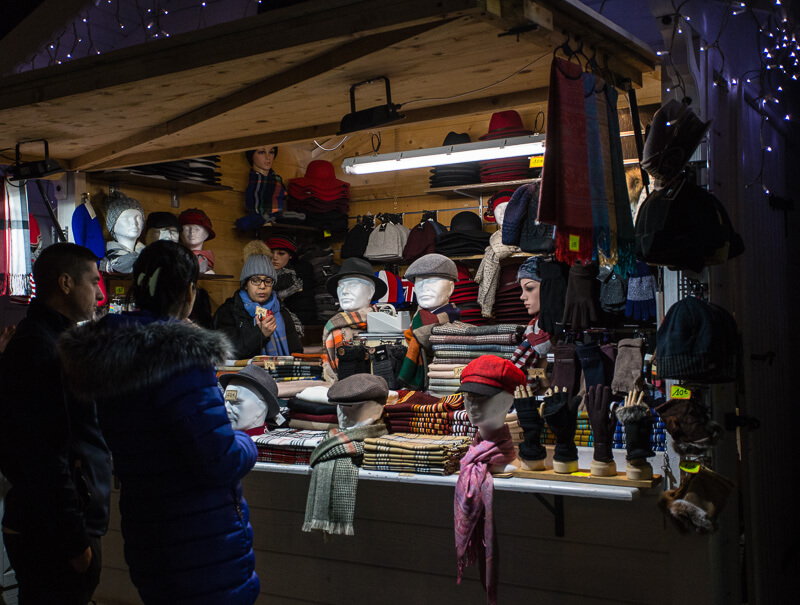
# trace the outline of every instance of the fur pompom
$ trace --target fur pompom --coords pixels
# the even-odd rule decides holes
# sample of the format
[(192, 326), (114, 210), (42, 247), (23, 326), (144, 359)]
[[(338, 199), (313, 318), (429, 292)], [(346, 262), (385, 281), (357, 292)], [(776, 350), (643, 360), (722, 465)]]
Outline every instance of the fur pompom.
[(244, 245), (242, 259), (244, 263), (250, 255), (266, 255), (271, 259), (273, 255), (271, 250), (262, 240), (253, 240)]

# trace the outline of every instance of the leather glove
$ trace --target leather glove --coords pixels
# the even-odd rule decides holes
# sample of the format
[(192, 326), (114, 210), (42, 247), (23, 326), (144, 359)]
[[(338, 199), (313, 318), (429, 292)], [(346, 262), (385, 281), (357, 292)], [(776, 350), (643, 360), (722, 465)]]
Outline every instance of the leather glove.
[(570, 325), (572, 330), (581, 330), (590, 327), (591, 322), (597, 321), (596, 305), (593, 290), (597, 273), (597, 268), (594, 264), (585, 265), (577, 264), (570, 268), (564, 308), (563, 323)]
[(585, 402), (592, 432), (594, 447), (593, 460), (606, 463), (613, 461), (612, 446), (614, 433), (616, 425), (616, 418), (611, 412), (611, 390), (608, 386), (600, 388), (593, 386), (586, 391)]
[(641, 261), (637, 261), (637, 267), (635, 275), (629, 278), (625, 315), (636, 320), (645, 321), (656, 316), (656, 285), (655, 278), (650, 267), (647, 263)]
[(570, 462), (578, 459), (578, 451), (574, 442), (574, 438), (577, 422), (578, 409), (582, 400), (581, 396), (576, 396), (570, 401), (569, 393), (565, 390), (545, 397), (542, 414), (549, 429), (556, 438), (556, 445), (554, 449), (554, 460), (562, 462)]

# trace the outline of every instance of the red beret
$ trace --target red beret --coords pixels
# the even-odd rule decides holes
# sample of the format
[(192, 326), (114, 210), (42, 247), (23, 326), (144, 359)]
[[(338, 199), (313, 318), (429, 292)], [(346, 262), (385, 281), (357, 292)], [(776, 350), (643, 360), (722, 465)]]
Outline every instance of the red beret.
[(463, 370), (461, 376), (461, 386), (458, 392), (468, 392), (483, 395), (491, 396), (503, 391), (513, 394), (516, 388), (526, 383), (526, 378), (524, 373), (512, 363), (495, 355), (483, 355), (470, 362)]

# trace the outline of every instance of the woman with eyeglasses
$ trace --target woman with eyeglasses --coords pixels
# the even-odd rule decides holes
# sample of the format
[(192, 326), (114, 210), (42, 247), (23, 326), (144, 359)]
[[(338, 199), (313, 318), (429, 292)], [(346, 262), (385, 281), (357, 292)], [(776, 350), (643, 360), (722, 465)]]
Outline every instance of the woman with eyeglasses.
[(245, 359), (264, 354), (273, 356), (286, 355), (296, 352), (302, 352), (303, 347), (291, 317), (274, 292), (277, 274), (269, 256), (262, 252), (268, 252), (268, 248), (262, 243), (263, 249), (254, 254), (247, 256), (240, 277), (240, 289), (219, 307), (214, 317), (214, 328), (225, 332), (233, 343), (236, 359)]

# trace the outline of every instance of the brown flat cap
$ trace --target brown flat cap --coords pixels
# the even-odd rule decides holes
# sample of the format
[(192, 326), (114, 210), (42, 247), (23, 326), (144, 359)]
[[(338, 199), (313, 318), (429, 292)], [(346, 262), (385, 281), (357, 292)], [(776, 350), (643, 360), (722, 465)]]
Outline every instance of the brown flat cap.
[(384, 378), (370, 374), (356, 374), (338, 381), (328, 389), (328, 399), (330, 404), (335, 405), (349, 406), (372, 401), (385, 405), (388, 394), (388, 385)]

